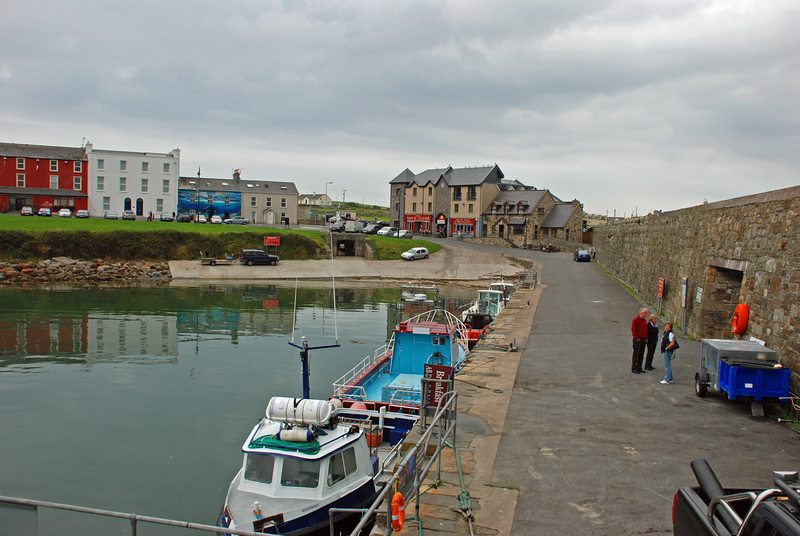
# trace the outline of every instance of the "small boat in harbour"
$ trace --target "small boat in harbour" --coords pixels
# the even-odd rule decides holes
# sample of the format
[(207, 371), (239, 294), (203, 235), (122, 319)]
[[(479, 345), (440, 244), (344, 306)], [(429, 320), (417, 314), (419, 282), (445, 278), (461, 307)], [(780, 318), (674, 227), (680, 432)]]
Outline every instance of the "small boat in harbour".
[[(247, 437), (242, 447), (243, 465), (230, 484), (218, 523), (219, 527), (283, 535), (329, 535), (331, 523), (336, 534), (351, 532), (361, 519), (361, 513), (351, 509), (368, 509), (391, 478), (392, 466), (399, 457), (402, 441), (419, 419), (413, 415), (366, 411), (361, 408), (344, 408), (339, 401), (273, 397), (268, 403), (265, 416), (256, 425)], [(372, 518), (361, 533), (368, 534), (374, 522)], [(347, 509), (335, 513), (330, 509)]]
[[(423, 377), (435, 381), (451, 381), (469, 353), (465, 324), (453, 314), (443, 309), (435, 309), (420, 314), (397, 325), (389, 342), (359, 363), (334, 383), (334, 397), (342, 400), (345, 406), (358, 402), (373, 410), (384, 408), (389, 411), (407, 413), (418, 413), (423, 394), (422, 389)], [(435, 403), (436, 399), (427, 399)]]

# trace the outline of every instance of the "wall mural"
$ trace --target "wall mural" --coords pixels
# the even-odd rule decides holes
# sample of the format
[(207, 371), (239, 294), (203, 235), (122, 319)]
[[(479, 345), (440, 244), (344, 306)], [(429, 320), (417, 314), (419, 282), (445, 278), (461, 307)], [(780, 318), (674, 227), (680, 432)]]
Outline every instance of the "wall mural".
[[(226, 215), (231, 216), (240, 214), (242, 205), (242, 194), (238, 192), (206, 191), (202, 190), (198, 192), (192, 191), (180, 190), (178, 196), (178, 214), (201, 213), (210, 216), (215, 214), (222, 216)], [(192, 195), (196, 200), (192, 204)]]

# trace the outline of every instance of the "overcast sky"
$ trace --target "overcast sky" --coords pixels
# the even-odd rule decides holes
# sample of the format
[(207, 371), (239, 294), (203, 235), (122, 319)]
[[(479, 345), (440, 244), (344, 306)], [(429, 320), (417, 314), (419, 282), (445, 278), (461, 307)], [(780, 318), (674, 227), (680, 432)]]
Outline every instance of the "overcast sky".
[(498, 165), (507, 178), (549, 190), (563, 200), (579, 199), (587, 212), (622, 215), (680, 208), (800, 184), (800, 0), (569, 0), (325, 1), (85, 0), (73, 3), (52, 0), (0, 1), (0, 141), (78, 147), (84, 138), (99, 149), (163, 152), (181, 148), (181, 174), (230, 178), (233, 168), (241, 168), (243, 178), (294, 182), (302, 193), (327, 192), (335, 199), (389, 205), (389, 181), (406, 168), (416, 173), (432, 168)]

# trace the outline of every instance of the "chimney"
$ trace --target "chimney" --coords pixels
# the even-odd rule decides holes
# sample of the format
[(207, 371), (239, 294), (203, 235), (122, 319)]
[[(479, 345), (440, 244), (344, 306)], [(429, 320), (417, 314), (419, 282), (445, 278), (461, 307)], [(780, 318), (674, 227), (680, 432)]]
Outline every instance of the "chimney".
[(235, 169), (233, 173), (233, 178), (235, 182), (239, 182), (240, 180), (240, 169)]

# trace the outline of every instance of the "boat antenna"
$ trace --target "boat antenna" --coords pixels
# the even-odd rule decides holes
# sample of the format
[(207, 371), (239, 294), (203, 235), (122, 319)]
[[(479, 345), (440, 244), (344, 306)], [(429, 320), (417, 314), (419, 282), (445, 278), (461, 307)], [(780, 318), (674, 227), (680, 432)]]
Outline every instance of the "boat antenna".
[(332, 285), (333, 302), (334, 316), (334, 335), (336, 344), (338, 344), (338, 332), (337, 309), (336, 301), (335, 280), (334, 255), (333, 238), (333, 232), (331, 231), (329, 232), (331, 244), (330, 250), (331, 252), (331, 263)]
[(294, 342), (295, 329), (297, 317), (297, 311), (296, 313), (297, 303), (298, 279), (297, 274), (296, 276), (293, 311), (292, 331), (291, 336), (291, 342)]

